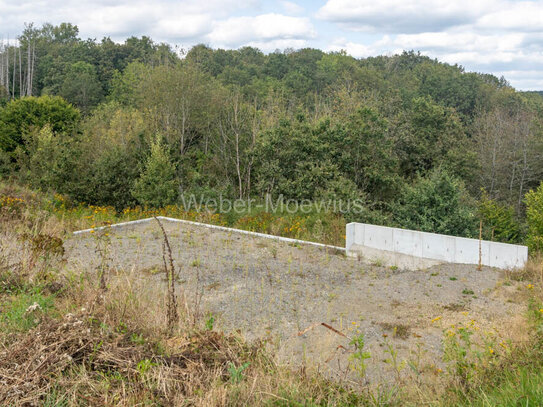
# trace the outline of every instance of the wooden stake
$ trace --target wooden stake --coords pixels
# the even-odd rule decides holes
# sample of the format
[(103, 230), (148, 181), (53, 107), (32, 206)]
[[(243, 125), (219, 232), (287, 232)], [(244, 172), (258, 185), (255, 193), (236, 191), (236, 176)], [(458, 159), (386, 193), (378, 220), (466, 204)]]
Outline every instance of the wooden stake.
[(480, 220), (479, 237), (479, 261), (477, 270), (480, 271), (482, 270), (482, 220)]

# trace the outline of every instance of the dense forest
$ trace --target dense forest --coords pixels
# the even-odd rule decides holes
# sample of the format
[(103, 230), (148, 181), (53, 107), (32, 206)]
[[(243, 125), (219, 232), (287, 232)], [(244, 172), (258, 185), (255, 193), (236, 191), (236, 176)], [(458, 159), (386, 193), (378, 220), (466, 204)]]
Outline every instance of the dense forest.
[(284, 50), (266, 54), (250, 46), (235, 50), (214, 49), (202, 44), (185, 51), (146, 38), (130, 38), (120, 45), (108, 38), (81, 40), (76, 25), (44, 25), (39, 28), (29, 24), (17, 40), (0, 44), (0, 176), (45, 191), (55, 191), (77, 202), (111, 206), (119, 210), (135, 206), (160, 207), (179, 203), (188, 195), (262, 200), (267, 197), (316, 202), (323, 199), (362, 200), (364, 211), (340, 211), (345, 221), (361, 221), (476, 237), (482, 220), (484, 237), (507, 242), (528, 242), (533, 248), (543, 247), (543, 186), (543, 97), (540, 92), (518, 92), (503, 78), (465, 71), (461, 66), (442, 63), (412, 51), (397, 55), (356, 59), (342, 52), (326, 53), (317, 49)]

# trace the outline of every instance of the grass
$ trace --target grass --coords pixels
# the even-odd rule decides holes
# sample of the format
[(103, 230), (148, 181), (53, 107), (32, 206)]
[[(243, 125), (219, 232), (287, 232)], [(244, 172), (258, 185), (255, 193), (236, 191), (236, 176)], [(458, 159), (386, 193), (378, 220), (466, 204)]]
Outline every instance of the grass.
[(518, 369), (513, 371), (503, 371), (504, 377), (499, 386), (492, 388), (482, 388), (470, 399), (463, 400), (465, 405), (474, 407), (515, 406), (539, 406), (543, 405), (543, 367), (536, 370), (524, 367)]
[(38, 324), (44, 316), (53, 312), (54, 308), (54, 300), (53, 296), (42, 295), (37, 288), (34, 292), (28, 293), (23, 292), (7, 297), (0, 305), (2, 312), (0, 315), (0, 330), (4, 332), (26, 332)]

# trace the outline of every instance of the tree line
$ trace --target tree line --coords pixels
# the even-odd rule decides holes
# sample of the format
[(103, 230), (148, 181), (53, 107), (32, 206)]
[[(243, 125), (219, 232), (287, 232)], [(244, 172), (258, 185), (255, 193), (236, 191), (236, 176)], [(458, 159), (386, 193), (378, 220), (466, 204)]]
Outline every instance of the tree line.
[(527, 221), (527, 193), (538, 188), (543, 177), (543, 96), (537, 92), (518, 92), (502, 77), (465, 71), (461, 66), (442, 63), (412, 51), (396, 55), (356, 59), (343, 52), (325, 52), (315, 49), (286, 50), (265, 54), (252, 46), (229, 51), (198, 45), (185, 52), (146, 38), (130, 38), (120, 45), (107, 38), (81, 40), (76, 25), (43, 25), (40, 29), (29, 24), (16, 41), (0, 46), (0, 174), (41, 189), (58, 191), (77, 201), (123, 208), (137, 205), (160, 206), (179, 203), (181, 194), (263, 199), (267, 196), (298, 200), (357, 199), (364, 201), (364, 213), (342, 213), (347, 221), (361, 221), (477, 237), (480, 219), (484, 220), (484, 237), (509, 242), (523, 241), (531, 229)]

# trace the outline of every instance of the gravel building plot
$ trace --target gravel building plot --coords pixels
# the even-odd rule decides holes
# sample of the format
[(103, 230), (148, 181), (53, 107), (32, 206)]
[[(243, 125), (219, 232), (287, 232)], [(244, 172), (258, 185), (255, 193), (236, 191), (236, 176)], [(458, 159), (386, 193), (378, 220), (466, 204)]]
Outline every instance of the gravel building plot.
[[(359, 331), (365, 334), (366, 346), (373, 356), (368, 362), (368, 377), (374, 381), (386, 380), (391, 373), (389, 365), (383, 362), (385, 358), (383, 342), (385, 337), (398, 351), (400, 359), (412, 358), (416, 349), (423, 349), (422, 356), (438, 369), (442, 353), (443, 330), (452, 324), (465, 323), (474, 320), (484, 331), (497, 330), (500, 336), (506, 336), (515, 324), (520, 324), (525, 306), (519, 298), (519, 283), (503, 283), (503, 271), (487, 268), (477, 272), (476, 266), (448, 264), (417, 271), (406, 271), (364, 263), (324, 249), (282, 242), (188, 225), (163, 222), (170, 241), (181, 284), (188, 293), (202, 292), (202, 311), (212, 313), (217, 321), (216, 326), (225, 330), (240, 330), (249, 339), (269, 337), (283, 362), (304, 363), (326, 367), (331, 374), (339, 374), (347, 364), (347, 357), (338, 346), (348, 347), (348, 340), (321, 326), (314, 328), (299, 337), (297, 333), (314, 324), (324, 322), (351, 336)], [(115, 270), (134, 270), (137, 276), (147, 281), (146, 286), (159, 291), (164, 287), (162, 249), (162, 235), (156, 223), (152, 222), (111, 229), (110, 264)], [(95, 270), (101, 259), (96, 250), (96, 236), (90, 233), (76, 236), (66, 242), (68, 267), (77, 270)]]

